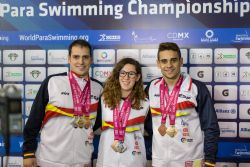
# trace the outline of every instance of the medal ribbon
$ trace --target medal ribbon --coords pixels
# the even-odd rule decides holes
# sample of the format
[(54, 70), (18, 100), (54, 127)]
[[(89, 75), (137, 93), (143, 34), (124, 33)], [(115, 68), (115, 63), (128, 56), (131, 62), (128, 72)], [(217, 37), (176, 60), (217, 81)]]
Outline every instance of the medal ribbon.
[(73, 72), (70, 71), (69, 74), (69, 79), (72, 92), (72, 95), (74, 107), (74, 116), (81, 116), (86, 115), (84, 116), (89, 117), (90, 101), (90, 78), (88, 78), (88, 80), (83, 90), (81, 92), (81, 89), (79, 85), (75, 79), (73, 75)]
[(124, 141), (125, 133), (125, 131), (128, 119), (130, 114), (131, 108), (131, 102), (129, 98), (126, 98), (124, 101), (124, 102), (120, 111), (119, 113), (119, 105), (114, 109), (113, 114), (114, 128), (114, 132), (115, 140)]
[[(175, 125), (176, 113), (176, 105), (180, 89), (183, 79), (182, 75), (178, 80), (173, 89), (173, 90), (169, 96), (168, 88), (165, 84), (163, 77), (160, 86), (160, 109), (162, 114), (161, 123), (161, 124), (165, 124), (166, 122), (167, 115), (169, 114), (170, 125)], [(166, 98), (166, 107), (164, 104)]]

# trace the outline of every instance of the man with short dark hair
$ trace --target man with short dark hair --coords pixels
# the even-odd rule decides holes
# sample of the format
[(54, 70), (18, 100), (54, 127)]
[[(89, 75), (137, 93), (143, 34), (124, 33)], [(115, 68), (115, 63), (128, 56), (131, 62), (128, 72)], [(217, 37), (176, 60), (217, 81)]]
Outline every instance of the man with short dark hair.
[(193, 79), (188, 75), (184, 73), (181, 73), (181, 66), (183, 65), (183, 61), (180, 50), (177, 44), (166, 42), (159, 45), (157, 60), (157, 64), (162, 73), (162, 77), (152, 80), (146, 88), (150, 102), (150, 111), (145, 124), (145, 129), (153, 136), (152, 147), (152, 166), (159, 167), (201, 167), (204, 165), (207, 167), (215, 165), (217, 150), (217, 142), (220, 133), (216, 114), (214, 109), (214, 105), (207, 87), (201, 82)]
[[(36, 97), (33, 103), (29, 117), (23, 132), (24, 138), (23, 149), (24, 167), (40, 166), (45, 167), (89, 167), (93, 150), (93, 143), (92, 145), (93, 135), (92, 126), (95, 120), (99, 97), (102, 90), (101, 83), (94, 79), (89, 77), (89, 71), (92, 60), (91, 53), (91, 46), (87, 41), (81, 40), (77, 40), (70, 43), (68, 61), (71, 70), (67, 73), (63, 73), (52, 75), (46, 78), (41, 85)], [(40, 142), (36, 141), (40, 132)]]

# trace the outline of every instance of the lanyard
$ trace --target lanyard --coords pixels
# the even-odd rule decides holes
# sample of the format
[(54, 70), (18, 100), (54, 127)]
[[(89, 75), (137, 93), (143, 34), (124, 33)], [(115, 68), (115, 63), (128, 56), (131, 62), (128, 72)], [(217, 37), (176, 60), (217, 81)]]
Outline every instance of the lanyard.
[[(175, 125), (176, 113), (176, 105), (180, 89), (183, 79), (182, 75), (178, 80), (174, 87), (174, 88), (170, 95), (169, 94), (167, 85), (166, 87), (165, 84), (163, 77), (160, 86), (160, 107), (162, 115), (161, 122), (161, 124), (165, 124), (166, 122), (167, 115), (169, 114), (170, 125)], [(164, 104), (166, 100), (166, 107)]]
[(113, 114), (114, 128), (114, 132), (115, 140), (124, 141), (125, 133), (125, 131), (128, 119), (130, 114), (131, 108), (131, 102), (129, 98), (126, 98), (121, 108), (120, 113), (119, 110), (119, 105), (114, 109)]
[(81, 116), (86, 115), (84, 116), (89, 116), (90, 102), (90, 78), (88, 78), (88, 80), (83, 90), (81, 91), (79, 84), (78, 84), (73, 75), (73, 72), (70, 71), (69, 74), (69, 79), (72, 92), (73, 103), (74, 105), (74, 115), (77, 116)]

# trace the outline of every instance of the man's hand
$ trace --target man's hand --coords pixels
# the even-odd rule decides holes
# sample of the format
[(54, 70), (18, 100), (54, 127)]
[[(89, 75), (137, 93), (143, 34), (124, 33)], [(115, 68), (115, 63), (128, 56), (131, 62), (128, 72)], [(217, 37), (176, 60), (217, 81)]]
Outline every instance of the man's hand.
[(37, 165), (36, 158), (26, 158), (28, 159), (23, 159), (23, 166), (26, 167), (37, 167)]

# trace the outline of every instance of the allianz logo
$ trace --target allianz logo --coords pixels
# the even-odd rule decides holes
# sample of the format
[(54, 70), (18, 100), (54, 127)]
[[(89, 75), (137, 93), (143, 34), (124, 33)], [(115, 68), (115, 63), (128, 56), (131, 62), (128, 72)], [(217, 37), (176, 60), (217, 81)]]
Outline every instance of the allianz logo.
[(8, 54), (8, 56), (11, 61), (15, 61), (17, 59), (18, 55), (17, 53), (12, 53)]
[(235, 114), (236, 112), (236, 110), (234, 109), (216, 109), (216, 112), (219, 113), (227, 113), (230, 114), (228, 113)]

